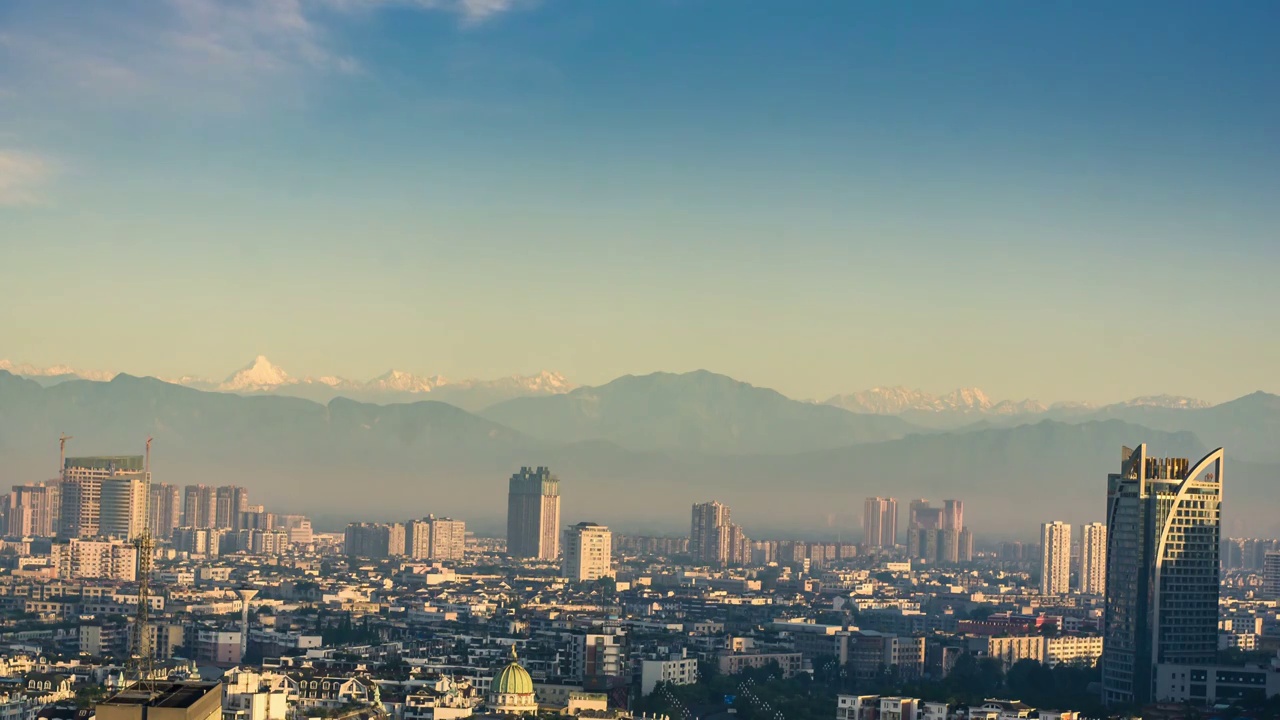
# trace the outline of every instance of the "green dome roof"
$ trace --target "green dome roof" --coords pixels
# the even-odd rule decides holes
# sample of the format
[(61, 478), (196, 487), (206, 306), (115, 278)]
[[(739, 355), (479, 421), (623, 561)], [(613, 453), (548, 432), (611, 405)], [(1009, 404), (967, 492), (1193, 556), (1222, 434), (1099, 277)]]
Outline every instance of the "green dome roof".
[(502, 669), (494, 680), (491, 686), (491, 692), (495, 694), (534, 694), (534, 688), (531, 676), (517, 661), (514, 646), (512, 646), (512, 661)]

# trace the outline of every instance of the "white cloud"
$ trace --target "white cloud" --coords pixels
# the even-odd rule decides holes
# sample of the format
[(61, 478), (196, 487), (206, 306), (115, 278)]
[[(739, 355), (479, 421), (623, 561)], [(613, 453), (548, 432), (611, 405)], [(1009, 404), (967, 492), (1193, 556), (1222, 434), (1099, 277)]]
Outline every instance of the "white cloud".
[(73, 14), (57, 0), (19, 0), (20, 9), (0, 32), (0, 66), (6, 66), (24, 97), (45, 99), (58, 94), (129, 103), (146, 96), (170, 106), (239, 110), (270, 94), (301, 91), (303, 76), (345, 75), (362, 73), (361, 63), (342, 45), (341, 28), (344, 16), (360, 11), (373, 12), (392, 6), (455, 16), (463, 29), (479, 25), (510, 11), (535, 4), (536, 0), (162, 0), (125, 0), (76, 6)]
[(40, 204), (44, 202), (44, 198), (40, 193), (54, 175), (54, 168), (52, 163), (39, 155), (13, 150), (0, 149), (0, 206), (19, 206)]

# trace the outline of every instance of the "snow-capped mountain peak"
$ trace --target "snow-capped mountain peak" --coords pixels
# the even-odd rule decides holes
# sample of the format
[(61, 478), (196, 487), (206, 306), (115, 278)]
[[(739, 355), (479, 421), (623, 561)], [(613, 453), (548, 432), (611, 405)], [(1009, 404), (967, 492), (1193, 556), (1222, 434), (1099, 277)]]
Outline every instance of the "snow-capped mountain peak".
[(14, 363), (6, 359), (0, 359), (0, 369), (19, 376), (52, 378), (71, 377), (97, 381), (108, 381), (114, 377), (116, 373), (105, 371), (80, 370), (61, 364), (45, 367), (40, 367), (27, 363)]
[(992, 407), (993, 403), (981, 389), (974, 387), (958, 389), (939, 398), (938, 402), (943, 405), (943, 409), (966, 411), (985, 411)]
[(1190, 397), (1164, 394), (1137, 397), (1118, 404), (1124, 407), (1150, 407), (1176, 409), (1198, 409), (1211, 407), (1210, 403)]
[(445, 379), (439, 375), (426, 377), (403, 371), (392, 369), (368, 382), (365, 387), (371, 390), (390, 392), (398, 392), (421, 393), (430, 392), (437, 387), (448, 383)]
[(854, 412), (876, 414), (900, 414), (905, 412), (1018, 414), (1044, 412), (1045, 408), (1041, 403), (1031, 400), (994, 402), (983, 390), (975, 387), (960, 388), (944, 395), (933, 395), (921, 390), (898, 386), (894, 387), (878, 387), (855, 393), (833, 397), (825, 402)]
[(264, 355), (258, 355), (254, 361), (229, 376), (217, 389), (230, 392), (261, 391), (267, 391), (281, 386), (294, 384), (298, 382), (282, 369), (271, 363)]
[(560, 393), (567, 392), (575, 387), (564, 375), (558, 372), (544, 370), (533, 376), (513, 376), (513, 379), (518, 381), (523, 388), (532, 392), (547, 393)]

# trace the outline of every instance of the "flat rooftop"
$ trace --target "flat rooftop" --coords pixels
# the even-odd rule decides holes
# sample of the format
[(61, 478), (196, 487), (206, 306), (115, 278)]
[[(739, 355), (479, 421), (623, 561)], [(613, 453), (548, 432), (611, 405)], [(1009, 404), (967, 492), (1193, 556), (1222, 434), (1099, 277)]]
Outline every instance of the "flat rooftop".
[(150, 707), (188, 708), (211, 692), (217, 689), (221, 683), (217, 682), (165, 682), (156, 682), (149, 687), (135, 683), (99, 705), (138, 705)]

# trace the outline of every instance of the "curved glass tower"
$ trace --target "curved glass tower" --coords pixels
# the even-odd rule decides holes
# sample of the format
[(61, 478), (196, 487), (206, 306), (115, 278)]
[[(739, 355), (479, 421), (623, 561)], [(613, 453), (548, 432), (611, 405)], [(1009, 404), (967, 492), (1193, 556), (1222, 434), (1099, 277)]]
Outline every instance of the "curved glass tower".
[(1102, 668), (1103, 699), (1108, 705), (1151, 702), (1155, 664), (1214, 664), (1216, 656), (1219, 584), (1220, 518), (1222, 491), (1223, 449), (1217, 449), (1193, 465), (1184, 458), (1148, 458), (1145, 444), (1134, 450), (1124, 448), (1121, 472), (1108, 477), (1106, 595)]

